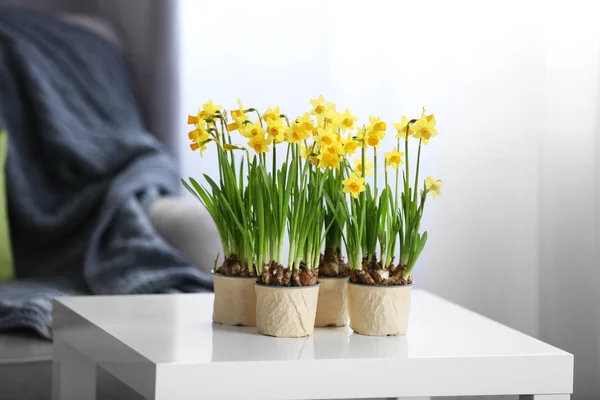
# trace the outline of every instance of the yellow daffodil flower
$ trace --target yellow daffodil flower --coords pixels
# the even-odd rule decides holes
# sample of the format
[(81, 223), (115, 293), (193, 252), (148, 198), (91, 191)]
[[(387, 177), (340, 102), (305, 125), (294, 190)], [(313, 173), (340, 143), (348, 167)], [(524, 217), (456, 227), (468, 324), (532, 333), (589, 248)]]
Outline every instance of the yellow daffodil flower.
[(276, 142), (274, 143), (279, 143), (284, 141), (288, 132), (290, 128), (284, 125), (284, 120), (281, 118), (274, 119), (270, 117), (267, 121), (267, 132), (270, 140)]
[(352, 174), (349, 178), (342, 181), (343, 185), (344, 185), (343, 192), (351, 194), (354, 198), (358, 198), (359, 194), (367, 189), (364, 184), (366, 178), (362, 177), (358, 177)]
[(380, 146), (381, 141), (385, 136), (385, 132), (380, 130), (371, 130), (366, 132), (366, 143), (367, 145), (372, 147), (379, 148)]
[(287, 137), (287, 141), (290, 143), (301, 144), (305, 140), (311, 137), (309, 131), (307, 131), (305, 124), (300, 122), (293, 122), (291, 129)]
[(343, 140), (344, 149), (347, 155), (354, 155), (357, 149), (360, 144), (361, 143), (355, 140), (354, 140), (351, 134), (349, 134), (347, 138)]
[(203, 105), (203, 110), (206, 116), (206, 117), (210, 117), (215, 114), (222, 109), (222, 105), (215, 105), (212, 100), (208, 100), (208, 102), (204, 104)]
[(343, 132), (354, 129), (355, 125), (355, 121), (356, 122), (358, 118), (356, 116), (352, 115), (350, 110), (348, 108), (343, 112), (345, 113), (339, 113), (338, 115), (340, 128), (341, 128)]
[(318, 128), (317, 134), (314, 138), (317, 143), (321, 146), (329, 146), (333, 145), (339, 141), (339, 136), (335, 133), (329, 129), (323, 128)]
[(396, 138), (406, 138), (414, 133), (414, 125), (411, 125), (408, 129), (408, 135), (407, 132), (407, 128), (409, 121), (409, 120), (406, 116), (402, 116), (401, 122), (395, 123), (394, 124), (395, 129), (398, 131)]
[(326, 116), (327, 112), (335, 109), (335, 104), (331, 102), (326, 102), (324, 96), (320, 95), (317, 99), (311, 99), (310, 102), (313, 107), (310, 114), (315, 115), (319, 121), (323, 121)]
[(203, 141), (208, 140), (210, 136), (209, 132), (203, 129), (199, 128), (194, 130), (193, 130), (188, 133), (188, 137), (190, 140), (199, 141)]
[(248, 145), (258, 154), (268, 152), (268, 149), (271, 142), (270, 140), (263, 137), (259, 135), (259, 136), (252, 137)]
[(428, 144), (430, 138), (437, 135), (436, 123), (435, 116), (432, 114), (428, 116), (425, 115), (425, 109), (423, 109), (422, 115), (412, 126), (414, 130), (413, 138), (422, 140), (423, 144)]
[(200, 155), (202, 156), (204, 151), (206, 150), (206, 144), (201, 145), (197, 143), (192, 143), (191, 142), (190, 147), (192, 151), (200, 150)]
[(303, 124), (306, 131), (312, 134), (315, 127), (314, 122), (311, 118), (310, 114), (308, 113), (304, 113), (303, 115), (297, 118), (298, 123)]
[(277, 106), (273, 108), (272, 109), (270, 105), (265, 113), (264, 112), (263, 119), (265, 122), (269, 122), (269, 120), (277, 120), (282, 118), (280, 116), (281, 114), (279, 106)]
[(437, 197), (442, 195), (441, 192), (441, 188), (443, 184), (443, 183), (440, 179), (436, 180), (432, 177), (430, 176), (426, 178), (426, 192), (431, 194), (434, 200)]
[(369, 119), (370, 123), (367, 127), (367, 131), (384, 132), (387, 128), (387, 126), (385, 122), (381, 121), (381, 118), (379, 117), (370, 116)]
[[(353, 160), (355, 165), (354, 167), (354, 171), (358, 176), (362, 176), (363, 174), (363, 167), (361, 158), (357, 158)], [(372, 174), (372, 169), (375, 165), (371, 162), (366, 162), (365, 174), (363, 175), (367, 176), (371, 176)]]
[(326, 168), (330, 167), (331, 168), (338, 169), (339, 167), (340, 158), (337, 154), (326, 151), (322, 151), (317, 157), (319, 161), (318, 167), (321, 168)]
[(404, 156), (404, 152), (400, 152), (393, 148), (392, 152), (386, 152), (385, 155), (385, 166), (387, 167), (391, 165), (394, 169), (397, 169), (399, 164), (403, 164), (403, 160), (402, 157)]
[(240, 130), (239, 130), (242, 135), (247, 138), (252, 139), (256, 137), (264, 137), (266, 132), (266, 130), (262, 128), (259, 121), (256, 121), (258, 122), (244, 124)]

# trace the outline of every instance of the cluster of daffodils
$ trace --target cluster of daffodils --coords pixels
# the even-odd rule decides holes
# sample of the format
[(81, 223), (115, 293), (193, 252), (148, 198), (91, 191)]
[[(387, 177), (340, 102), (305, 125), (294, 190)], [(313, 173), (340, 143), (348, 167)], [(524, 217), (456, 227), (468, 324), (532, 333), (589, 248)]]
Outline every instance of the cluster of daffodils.
[[(217, 226), (225, 254), (223, 262), (215, 271), (226, 275), (257, 276), (260, 283), (271, 285), (302, 286), (316, 284), (318, 276), (350, 275), (352, 281), (367, 284), (393, 285), (410, 283), (412, 269), (426, 242), (427, 232), (420, 233), (420, 223), (426, 198), (440, 195), (441, 181), (428, 177), (421, 183), (419, 179), (421, 148), (437, 135), (435, 116), (423, 112), (419, 119), (403, 118), (395, 125), (396, 145), (379, 155), (389, 125), (378, 117), (370, 116), (367, 124), (361, 125), (349, 109), (338, 111), (335, 104), (321, 97), (311, 100), (311, 111), (290, 119), (277, 107), (270, 107), (263, 114), (253, 107), (245, 108), (238, 99), (238, 108), (228, 111), (208, 100), (196, 114), (188, 117), (188, 123), (194, 127), (188, 134), (191, 149), (202, 154), (213, 144), (218, 156), (219, 175), (214, 177), (204, 174), (205, 184), (200, 184), (192, 178), (182, 181), (186, 188), (204, 204)], [(411, 141), (418, 147), (414, 181), (409, 169), (408, 156)], [(379, 173), (384, 175), (384, 185), (378, 189), (378, 160), (384, 161)], [(286, 233), (290, 252), (284, 257), (282, 252)], [(277, 163), (277, 154), (287, 154)]]

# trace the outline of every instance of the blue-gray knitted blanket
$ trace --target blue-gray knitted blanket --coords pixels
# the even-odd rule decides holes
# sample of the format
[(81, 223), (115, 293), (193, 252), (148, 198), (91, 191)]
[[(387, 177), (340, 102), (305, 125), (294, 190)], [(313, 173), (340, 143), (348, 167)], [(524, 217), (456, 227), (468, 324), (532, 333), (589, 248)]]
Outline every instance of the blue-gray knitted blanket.
[(9, 146), (6, 170), (9, 219), (17, 281), (0, 284), (0, 331), (15, 328), (31, 328), (47, 338), (51, 337), (51, 315), (52, 299), (57, 296), (76, 294), (126, 294), (186, 292), (212, 289), (212, 277), (196, 269), (176, 250), (167, 244), (153, 229), (146, 212), (150, 203), (159, 196), (178, 192), (180, 183), (176, 165), (158, 140), (144, 129), (133, 95), (125, 61), (116, 46), (88, 31), (46, 15), (23, 10), (0, 8), (0, 128), (8, 131)]

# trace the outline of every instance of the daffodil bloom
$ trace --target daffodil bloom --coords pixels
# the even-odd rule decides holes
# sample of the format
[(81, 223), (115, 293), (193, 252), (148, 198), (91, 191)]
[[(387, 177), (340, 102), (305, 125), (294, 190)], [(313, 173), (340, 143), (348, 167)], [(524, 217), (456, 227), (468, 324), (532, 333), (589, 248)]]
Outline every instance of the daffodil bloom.
[(441, 188), (443, 184), (443, 183), (440, 179), (436, 180), (432, 177), (430, 176), (426, 178), (426, 193), (430, 193), (434, 199), (439, 196), (441, 196)]
[(198, 116), (188, 115), (188, 119), (187, 121), (188, 125), (197, 124), (198, 124)]
[(425, 109), (423, 109), (422, 115), (412, 126), (414, 130), (413, 138), (422, 140), (423, 144), (428, 144), (430, 138), (437, 135), (436, 123), (435, 116), (432, 114), (428, 116), (425, 116)]
[(252, 138), (249, 143), (249, 147), (250, 147), (258, 154), (262, 153), (267, 152), (271, 141), (259, 135)]
[(403, 116), (401, 120), (401, 122), (395, 123), (394, 124), (395, 129), (398, 131), (396, 138), (406, 138), (414, 133), (414, 128), (412, 124), (408, 129), (408, 135), (407, 132), (407, 127), (409, 123), (409, 119), (405, 116)]
[(310, 102), (313, 108), (310, 113), (318, 117), (316, 118), (320, 121), (324, 120), (327, 112), (335, 109), (335, 104), (331, 102), (326, 102), (323, 95), (321, 95), (316, 99), (311, 99)]
[(203, 129), (199, 128), (193, 130), (188, 133), (188, 137), (190, 140), (197, 141), (203, 141), (208, 140), (210, 136), (209, 132)]
[(367, 127), (367, 131), (384, 132), (387, 128), (387, 126), (385, 122), (381, 121), (381, 118), (379, 117), (370, 116), (369, 119), (370, 123)]
[(367, 189), (364, 184), (366, 178), (362, 177), (358, 177), (352, 174), (349, 178), (342, 181), (343, 185), (344, 185), (343, 192), (351, 194), (354, 198), (358, 198), (359, 194)]
[(284, 120), (282, 118), (278, 118), (274, 119), (270, 118), (267, 121), (267, 132), (270, 140), (276, 142), (274, 143), (279, 143), (284, 141), (287, 134), (289, 130), (289, 127), (283, 125)]
[(309, 130), (308, 132), (304, 123), (298, 122), (293, 122), (291, 129), (287, 137), (287, 141), (290, 143), (301, 144), (303, 141), (308, 139), (310, 136)]
[(339, 167), (340, 158), (338, 154), (329, 152), (330, 151), (322, 151), (317, 158), (318, 158), (319, 162), (318, 167), (321, 168), (326, 168), (330, 167), (331, 168), (338, 169)]
[(191, 142), (190, 147), (192, 151), (200, 150), (200, 154), (201, 156), (206, 149), (206, 145), (205, 144), (201, 145), (197, 143), (192, 143)]
[(391, 165), (394, 169), (397, 169), (399, 164), (403, 164), (403, 160), (402, 157), (404, 156), (404, 152), (400, 152), (393, 148), (392, 152), (386, 152), (385, 155), (385, 166), (387, 167)]
[(354, 140), (351, 134), (349, 135), (348, 135), (347, 139), (343, 140), (344, 149), (347, 155), (354, 155), (360, 143), (358, 141)]
[(344, 155), (345, 153), (344, 147), (342, 142), (336, 142), (331, 145), (322, 147), (321, 152), (326, 152), (339, 156)]
[(212, 100), (208, 100), (208, 102), (204, 104), (203, 105), (203, 110), (208, 118), (215, 114), (222, 109), (222, 106), (213, 104)]
[(314, 122), (311, 118), (311, 117), (309, 113), (304, 113), (303, 115), (297, 118), (298, 123), (303, 124), (306, 131), (310, 133), (312, 133), (315, 128)]
[(350, 130), (354, 129), (355, 125), (355, 121), (356, 122), (358, 118), (356, 116), (352, 115), (350, 110), (348, 108), (343, 112), (345, 113), (339, 113), (338, 116), (339, 120), (339, 124), (342, 130), (343, 131)]
[(239, 130), (242, 135), (250, 139), (257, 137), (264, 137), (266, 132), (261, 126), (259, 121), (256, 122), (243, 124)]
[[(354, 171), (358, 176), (362, 176), (363, 174), (363, 167), (361, 158), (357, 158), (353, 160), (355, 165), (354, 167)], [(371, 162), (366, 162), (365, 174), (363, 175), (367, 176), (371, 176), (372, 175), (372, 171), (371, 171), (374, 166), (375, 165)]]
[(240, 99), (238, 99), (238, 103), (239, 109), (235, 110), (232, 110), (230, 113), (233, 120), (239, 124), (243, 123), (244, 121), (248, 120), (248, 116), (244, 113), (243, 106), (243, 105)]
[(314, 138), (317, 143), (321, 146), (330, 146), (334, 144), (339, 141), (338, 135), (329, 129), (322, 128), (318, 128), (317, 134)]
[(371, 130), (366, 132), (366, 138), (365, 140), (367, 145), (372, 147), (379, 148), (381, 140), (385, 137), (385, 132), (380, 130)]
[(269, 105), (268, 111), (264, 112), (263, 119), (266, 123), (270, 120), (277, 120), (281, 118), (280, 115), (281, 115), (279, 106), (272, 108)]

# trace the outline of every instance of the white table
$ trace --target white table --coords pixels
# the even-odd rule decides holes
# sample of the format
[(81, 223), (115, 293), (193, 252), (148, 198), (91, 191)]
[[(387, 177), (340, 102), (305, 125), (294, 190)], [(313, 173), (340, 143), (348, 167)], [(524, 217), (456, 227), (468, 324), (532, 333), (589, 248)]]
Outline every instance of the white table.
[[(54, 307), (54, 400), (87, 400), (96, 398), (97, 368), (102, 368), (147, 399), (168, 400), (232, 398), (279, 399), (330, 399), (519, 394), (523, 399), (564, 400), (571, 398), (574, 356), (421, 290), (414, 290), (408, 335), (400, 337), (370, 337), (353, 334), (349, 328), (318, 328), (312, 337), (297, 339), (272, 338), (259, 335), (254, 328), (231, 327), (211, 324), (213, 294), (82, 297), (63, 298), (56, 301)], [(298, 377), (304, 377), (304, 383), (294, 384)]]

